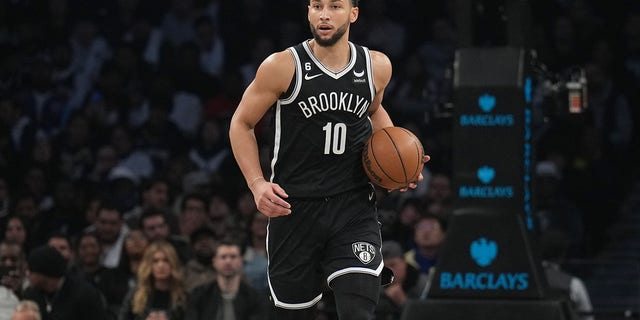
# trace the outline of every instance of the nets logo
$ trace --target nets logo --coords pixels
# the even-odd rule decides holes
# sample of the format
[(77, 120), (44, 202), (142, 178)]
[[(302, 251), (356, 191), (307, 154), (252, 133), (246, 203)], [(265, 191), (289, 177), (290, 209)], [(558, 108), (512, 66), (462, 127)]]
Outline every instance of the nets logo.
[(376, 251), (374, 246), (366, 242), (357, 242), (352, 244), (352, 249), (354, 254), (362, 263), (366, 265), (373, 261), (376, 255)]
[[(503, 273), (485, 272), (446, 272), (442, 271), (440, 275), (440, 289), (472, 290), (526, 290), (529, 286), (529, 274), (525, 272), (519, 272), (513, 273), (507, 272)], [(495, 260), (498, 256), (498, 246), (496, 242), (483, 237), (471, 242), (469, 252), (471, 257), (477, 265), (483, 268), (489, 267)]]
[(496, 257), (498, 252), (498, 246), (494, 241), (488, 240), (485, 238), (481, 238), (472, 242), (470, 248), (470, 252), (471, 256), (480, 267), (486, 267), (490, 265)]
[(496, 176), (496, 170), (492, 167), (485, 165), (477, 169), (476, 176), (483, 185), (460, 185), (458, 194), (460, 198), (504, 198), (509, 199), (514, 197), (514, 190), (513, 186), (495, 186), (489, 185), (494, 179)]
[(477, 114), (462, 114), (460, 117), (460, 125), (463, 127), (509, 127), (514, 126), (515, 122), (514, 116), (511, 114), (488, 114), (490, 111), (491, 113), (496, 106), (497, 100), (495, 96), (486, 93), (479, 96), (478, 101), (478, 106), (483, 113)]

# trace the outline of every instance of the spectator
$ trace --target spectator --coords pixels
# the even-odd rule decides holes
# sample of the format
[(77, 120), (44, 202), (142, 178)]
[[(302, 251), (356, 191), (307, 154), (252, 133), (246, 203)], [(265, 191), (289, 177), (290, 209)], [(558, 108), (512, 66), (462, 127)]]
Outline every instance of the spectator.
[(394, 219), (386, 235), (385, 240), (393, 240), (399, 242), (405, 251), (410, 249), (414, 243), (414, 228), (423, 210), (423, 200), (416, 198), (407, 198), (401, 204), (396, 212), (398, 217)]
[(431, 268), (435, 266), (440, 249), (445, 240), (446, 224), (445, 220), (439, 217), (424, 213), (420, 216), (415, 225), (414, 236), (415, 247), (405, 253), (405, 260), (411, 265), (419, 270), (422, 274), (429, 274)]
[(212, 266), (212, 259), (218, 243), (218, 240), (214, 232), (208, 227), (202, 226), (202, 227), (194, 231), (190, 238), (191, 248), (193, 252), (193, 256), (187, 263), (185, 267), (185, 285), (188, 291), (202, 284), (209, 282), (215, 278), (215, 271)]
[(21, 279), (24, 272), (19, 271), (23, 264), (20, 260), (24, 260), (24, 257), (21, 257), (22, 252), (17, 243), (7, 242), (7, 240), (0, 242), (0, 320), (8, 320), (13, 310), (19, 301), (18, 295), (20, 292)]
[(541, 161), (536, 164), (536, 180), (535, 191), (537, 207), (535, 213), (539, 230), (543, 233), (549, 230), (561, 230), (571, 236), (570, 245), (567, 251), (568, 256), (574, 258), (581, 257), (584, 252), (585, 245), (584, 228), (584, 220), (583, 213), (580, 209), (567, 195), (564, 188), (564, 183), (561, 172), (554, 162), (550, 161)]
[(207, 214), (208, 210), (208, 202), (205, 197), (195, 193), (186, 194), (182, 199), (180, 208), (179, 223), (180, 235), (186, 239), (190, 238), (194, 231), (202, 227), (211, 225), (211, 223)]
[(209, 16), (203, 15), (198, 18), (194, 21), (195, 41), (200, 49), (200, 55), (201, 69), (208, 74), (217, 78), (220, 78), (223, 74), (225, 63), (225, 45), (223, 37), (219, 33), (218, 27), (217, 27)]
[(67, 267), (64, 258), (55, 248), (46, 245), (34, 249), (29, 255), (28, 261), (29, 277), (29, 287), (24, 291), (23, 299), (33, 300), (37, 303), (41, 311), (43, 320), (58, 319), (72, 320), (77, 319), (85, 319), (87, 315), (91, 315), (93, 319), (106, 319), (106, 309), (100, 292), (95, 288), (83, 280), (66, 276)]
[(161, 241), (168, 241), (174, 248), (180, 258), (181, 263), (186, 264), (191, 257), (191, 253), (188, 242), (178, 236), (171, 234), (167, 220), (167, 215), (162, 211), (154, 208), (150, 208), (144, 211), (140, 219), (140, 227), (145, 236), (150, 242)]
[(135, 181), (139, 181), (143, 178), (147, 178), (152, 176), (156, 169), (149, 155), (135, 146), (131, 134), (126, 127), (120, 125), (112, 127), (109, 142), (111, 146), (113, 146), (119, 159), (118, 164), (114, 169), (120, 167), (124, 167), (130, 170), (133, 175)]
[(244, 267), (244, 271), (248, 284), (264, 296), (268, 296), (269, 292), (268, 279), (268, 264), (266, 248), (267, 228), (270, 219), (255, 209), (254, 213), (251, 217), (247, 226), (248, 233), (247, 238), (247, 245), (243, 255)]
[(85, 230), (88, 232), (95, 232), (100, 244), (102, 251), (100, 260), (102, 265), (106, 267), (113, 268), (119, 265), (122, 250), (124, 241), (129, 231), (129, 227), (124, 222), (122, 212), (117, 208), (111, 204), (104, 202), (98, 210), (96, 220), (93, 225)]
[(208, 119), (201, 125), (196, 142), (189, 151), (189, 157), (199, 170), (202, 170), (208, 173), (218, 173), (221, 166), (225, 159), (231, 155), (231, 150), (227, 140), (228, 140), (223, 133), (222, 125), (219, 120), (213, 119)]
[(0, 286), (10, 290), (17, 297), (22, 297), (23, 289), (27, 284), (26, 273), (26, 264), (25, 253), (22, 249), (19, 244), (4, 239), (0, 244), (0, 268), (3, 272), (0, 276)]
[(95, 184), (99, 187), (103, 187), (107, 185), (109, 174), (113, 168), (117, 165), (117, 155), (115, 150), (112, 146), (108, 144), (104, 144), (98, 148), (93, 165), (87, 175), (87, 179)]
[(93, 233), (83, 233), (79, 238), (77, 242), (76, 259), (75, 270), (77, 270), (77, 275), (91, 284), (101, 292), (106, 301), (109, 318), (115, 318), (119, 312), (123, 297), (128, 291), (128, 275), (122, 272), (118, 269), (104, 267), (100, 263), (101, 248), (97, 236)]
[(22, 300), (16, 305), (10, 320), (41, 320), (42, 318), (40, 314), (40, 310), (38, 306), (35, 302), (28, 300)]
[(451, 203), (452, 199), (452, 195), (451, 178), (447, 174), (441, 173), (434, 173), (431, 179), (427, 190), (426, 199), (427, 203), (441, 203), (447, 205)]
[(549, 230), (541, 234), (539, 239), (541, 250), (542, 264), (552, 295), (565, 299), (570, 302), (570, 307), (579, 314), (581, 320), (593, 320), (594, 318), (592, 314), (593, 310), (589, 293), (582, 279), (568, 272), (561, 267), (569, 248), (569, 237), (561, 231), (557, 230)]
[(67, 266), (68, 275), (73, 275), (74, 277), (77, 273), (75, 262), (75, 253), (73, 248), (71, 242), (70, 238), (66, 235), (62, 233), (55, 233), (48, 238), (47, 244), (52, 247), (56, 249), (63, 257)]
[(193, 290), (190, 297), (185, 320), (227, 319), (248, 320), (266, 319), (266, 299), (261, 298), (257, 292), (242, 279), (242, 258), (240, 244), (224, 240), (217, 247), (212, 263), (216, 273), (216, 279), (209, 283), (201, 285)]
[(380, 302), (377, 308), (377, 314), (385, 319), (400, 319), (404, 307), (408, 300), (413, 299), (418, 299), (425, 293), (429, 281), (429, 277), (405, 261), (404, 255), (404, 251), (398, 242), (390, 240), (383, 242), (381, 249), (385, 265), (393, 271), (394, 279), (392, 283), (384, 288), (381, 297)]
[(142, 202), (132, 210), (126, 213), (125, 214), (125, 220), (130, 227), (139, 225), (142, 213), (150, 209), (158, 211), (162, 211), (167, 214), (166, 219), (171, 233), (176, 234), (178, 233), (178, 218), (171, 210), (170, 204), (171, 198), (168, 181), (162, 177), (154, 177), (147, 180), (143, 183), (141, 195)]
[(137, 273), (145, 251), (149, 243), (149, 241), (140, 228), (133, 228), (126, 237), (121, 255), (119, 264), (117, 267), (120, 273), (125, 274), (128, 281), (128, 286), (130, 289), (135, 286), (137, 279)]
[(38, 228), (34, 230), (33, 235), (37, 244), (45, 243), (51, 235), (62, 233), (72, 237), (80, 233), (86, 226), (82, 215), (81, 203), (83, 199), (82, 191), (70, 180), (62, 178), (54, 180), (53, 199), (53, 205), (50, 210), (43, 211), (39, 223)]
[(172, 245), (164, 241), (157, 241), (150, 244), (146, 249), (137, 273), (137, 285), (125, 296), (118, 320), (143, 320), (150, 319), (173, 320), (183, 320), (187, 298), (187, 293), (184, 287), (182, 269), (176, 253)]
[(213, 225), (213, 230), (219, 238), (224, 238), (229, 230), (233, 230), (235, 228), (234, 221), (232, 214), (231, 205), (227, 195), (226, 195), (224, 190), (218, 189), (209, 197), (209, 208), (208, 215)]
[(13, 242), (19, 244), (23, 250), (27, 250), (27, 241), (29, 236), (26, 224), (22, 218), (14, 215), (7, 218), (6, 223), (4, 230), (4, 240)]
[(193, 22), (195, 18), (196, 11), (192, 0), (173, 0), (171, 2), (171, 6), (169, 10), (164, 16), (162, 22), (162, 32), (165, 36), (168, 42), (175, 47), (179, 46), (182, 44), (195, 38), (195, 34), (193, 26)]

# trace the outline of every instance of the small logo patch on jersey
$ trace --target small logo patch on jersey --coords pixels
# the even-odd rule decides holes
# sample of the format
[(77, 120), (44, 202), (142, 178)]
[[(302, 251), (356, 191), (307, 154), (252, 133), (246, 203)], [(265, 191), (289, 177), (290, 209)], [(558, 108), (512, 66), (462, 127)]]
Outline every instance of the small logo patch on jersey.
[(323, 75), (321, 74), (323, 73), (312, 75), (311, 77), (307, 72), (304, 77), (306, 81), (307, 80), (310, 80), (316, 78)]
[(356, 72), (355, 69), (353, 73), (355, 75), (353, 76), (360, 77), (364, 76), (364, 72), (365, 74), (364, 70), (363, 70), (359, 72)]
[(366, 242), (357, 242), (352, 244), (352, 248), (355, 256), (364, 264), (369, 264), (374, 259), (376, 254), (376, 250), (374, 246)]

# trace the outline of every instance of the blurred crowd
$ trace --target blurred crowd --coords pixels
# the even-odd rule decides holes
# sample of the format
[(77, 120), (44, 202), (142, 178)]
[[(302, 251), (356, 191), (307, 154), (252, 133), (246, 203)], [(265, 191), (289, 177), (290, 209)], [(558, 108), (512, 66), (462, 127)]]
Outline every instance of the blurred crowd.
[[(174, 312), (169, 319), (193, 319), (233, 309), (227, 302), (240, 297), (247, 306), (258, 300), (267, 303), (265, 238), (267, 219), (259, 213), (231, 152), (227, 135), (229, 119), (261, 61), (270, 54), (309, 38), (305, 1), (139, 0), (97, 1), (65, 0), (12, 0), (0, 2), (0, 261), (10, 270), (2, 274), (2, 283), (18, 298), (33, 297), (48, 314), (55, 296), (46, 295), (51, 286), (25, 276), (27, 265), (35, 271), (47, 245), (61, 252), (64, 273), (44, 265), (40, 272), (51, 279), (73, 276), (97, 287), (110, 318), (135, 319), (146, 313), (163, 320), (158, 310)], [(535, 51), (546, 72), (537, 73), (536, 107), (537, 188), (536, 213), (539, 232), (560, 231), (567, 235), (569, 257), (594, 257), (604, 247), (606, 227), (614, 221), (638, 174), (640, 79), (640, 8), (635, 1), (546, 0), (531, 2), (531, 42), (527, 50)], [(359, 20), (352, 26), (351, 41), (385, 52), (394, 64), (394, 74), (383, 101), (394, 122), (417, 133), (432, 159), (423, 171), (425, 178), (417, 189), (403, 193), (379, 191), (383, 239), (394, 242), (386, 246), (389, 258), (402, 258), (401, 269), (413, 284), (385, 289), (387, 313), (397, 316), (408, 295), (419, 296), (420, 283), (435, 263), (452, 205), (451, 177), (453, 65), (459, 37), (456, 1), (362, 0)], [(578, 115), (563, 112), (563, 101), (543, 88), (546, 82), (571, 75), (577, 69), (585, 70), (588, 83), (588, 108)], [(477, 46), (506, 45), (490, 35), (492, 26), (477, 18)], [(267, 170), (271, 143), (268, 118), (256, 130)], [(214, 309), (193, 297), (210, 294), (217, 291), (221, 301)], [(184, 314), (186, 303), (201, 303), (206, 315)], [(473, 12), (490, 12), (492, 1), (471, 1)], [(250, 309), (237, 309), (235, 319), (248, 319)], [(231, 285), (243, 295), (225, 295), (224, 285)], [(220, 248), (228, 249), (216, 266)], [(151, 267), (158, 261), (164, 261), (164, 269)], [(243, 279), (239, 290), (235, 274)], [(207, 287), (213, 280), (219, 287)]]

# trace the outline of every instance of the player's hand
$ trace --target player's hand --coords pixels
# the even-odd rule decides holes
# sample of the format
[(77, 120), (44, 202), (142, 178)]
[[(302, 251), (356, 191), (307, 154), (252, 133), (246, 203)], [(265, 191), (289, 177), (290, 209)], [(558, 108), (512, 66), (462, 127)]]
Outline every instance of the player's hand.
[[(408, 191), (409, 188), (414, 189), (417, 187), (418, 183), (419, 182), (423, 180), (424, 178), (421, 172), (420, 172), (418, 177), (416, 181), (414, 182), (409, 183), (409, 184), (407, 187), (399, 189), (400, 192), (404, 192)], [(423, 162), (426, 163), (430, 160), (430, 156), (428, 155), (424, 155), (423, 158)], [(389, 190), (390, 193), (393, 190)]]
[(253, 186), (252, 191), (257, 209), (266, 216), (271, 217), (276, 217), (291, 214), (291, 205), (282, 198), (289, 198), (285, 191), (277, 184), (269, 182), (265, 180), (257, 181)]

